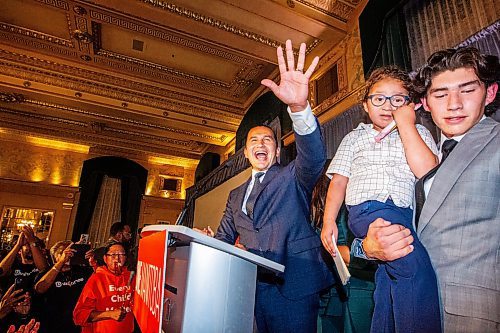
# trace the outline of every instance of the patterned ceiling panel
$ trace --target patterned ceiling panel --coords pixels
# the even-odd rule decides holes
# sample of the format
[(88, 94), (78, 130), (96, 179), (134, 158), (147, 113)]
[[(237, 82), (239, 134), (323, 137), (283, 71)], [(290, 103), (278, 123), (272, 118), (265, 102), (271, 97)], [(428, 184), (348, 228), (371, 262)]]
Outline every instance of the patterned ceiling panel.
[(0, 121), (4, 127), (85, 144), (104, 150), (133, 151), (156, 157), (198, 159), (207, 151), (217, 151), (230, 144), (246, 111), (265, 90), (259, 83), (264, 78), (276, 79), (275, 48), (290, 38), (296, 44), (305, 41), (308, 53), (321, 56), (346, 36), (346, 23), (360, 1), (356, 0), (323, 1), (319, 0), (216, 0), (196, 2), (176, 0), (167, 1), (149, 0), (10, 0), (2, 4), (0, 15)]

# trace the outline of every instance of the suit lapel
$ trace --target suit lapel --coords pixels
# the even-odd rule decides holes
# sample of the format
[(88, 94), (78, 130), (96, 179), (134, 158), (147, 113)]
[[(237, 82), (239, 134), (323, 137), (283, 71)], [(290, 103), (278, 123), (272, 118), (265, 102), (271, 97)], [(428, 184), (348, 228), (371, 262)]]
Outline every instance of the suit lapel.
[(420, 235), (442, 204), (455, 183), (467, 167), (481, 151), (488, 142), (492, 140), (493, 136), (491, 134), (492, 124), (489, 119), (485, 119), (471, 129), (469, 133), (465, 135), (450, 155), (439, 169), (436, 174), (422, 210), (418, 224), (419, 234)]
[[(257, 195), (256, 202), (254, 210), (254, 225), (256, 228), (260, 228), (263, 223), (267, 222), (259, 218), (263, 213), (263, 212), (260, 208), (262, 207), (262, 203), (259, 202), (259, 199), (262, 192), (269, 184), (275, 177), (278, 172), (279, 172), (280, 168), (279, 164), (274, 164), (266, 173), (261, 185), (262, 185)], [(266, 203), (263, 207), (267, 207)]]
[(246, 182), (239, 186), (236, 190), (236, 196), (234, 202), (236, 206), (233, 210), (233, 212), (246, 227), (249, 228), (253, 225), (253, 222), (242, 210), (243, 201), (246, 193), (247, 188), (251, 180), (251, 176)]

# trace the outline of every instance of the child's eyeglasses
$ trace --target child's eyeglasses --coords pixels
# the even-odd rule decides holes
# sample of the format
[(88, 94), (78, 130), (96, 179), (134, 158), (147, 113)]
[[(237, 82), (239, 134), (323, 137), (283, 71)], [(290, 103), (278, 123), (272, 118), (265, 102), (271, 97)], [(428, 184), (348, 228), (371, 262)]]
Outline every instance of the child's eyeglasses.
[(378, 107), (383, 105), (386, 101), (387, 100), (389, 100), (391, 105), (394, 107), (400, 107), (408, 103), (410, 100), (409, 96), (404, 95), (400, 95), (386, 96), (382, 94), (374, 94), (367, 97), (371, 102), (374, 106)]
[(126, 254), (124, 253), (113, 253), (111, 254), (107, 254), (105, 255), (114, 259), (117, 259), (126, 257)]

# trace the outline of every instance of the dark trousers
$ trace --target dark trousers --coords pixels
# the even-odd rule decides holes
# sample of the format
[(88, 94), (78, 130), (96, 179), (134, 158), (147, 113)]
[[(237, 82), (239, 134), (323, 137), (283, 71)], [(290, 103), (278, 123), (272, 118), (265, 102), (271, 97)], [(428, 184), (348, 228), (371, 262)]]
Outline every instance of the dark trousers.
[(318, 333), (366, 333), (370, 332), (371, 323), (374, 305), (373, 296), (375, 286), (374, 282), (366, 281), (352, 276), (345, 287), (348, 295), (348, 300), (342, 303), (334, 287), (327, 294), (321, 295), (320, 304)]
[(375, 305), (371, 327), (371, 333), (390, 333), (394, 332), (415, 333), (441, 333), (441, 323), (439, 305), (439, 300), (436, 277), (427, 252), (418, 239), (412, 225), (413, 211), (409, 208), (398, 208), (390, 199), (384, 203), (376, 201), (368, 201), (358, 205), (349, 207), (349, 227), (356, 237), (365, 238), (369, 225), (377, 218), (381, 217), (390, 222), (400, 224), (410, 229), (414, 238), (414, 251), (408, 255), (394, 261), (381, 263), (376, 271), (375, 280), (376, 286), (374, 294)]
[(255, 312), (255, 317), (258, 333), (316, 333), (317, 327), (317, 320), (319, 305), (319, 294), (310, 295), (298, 300), (291, 300), (284, 297), (279, 291), (275, 284), (257, 282)]

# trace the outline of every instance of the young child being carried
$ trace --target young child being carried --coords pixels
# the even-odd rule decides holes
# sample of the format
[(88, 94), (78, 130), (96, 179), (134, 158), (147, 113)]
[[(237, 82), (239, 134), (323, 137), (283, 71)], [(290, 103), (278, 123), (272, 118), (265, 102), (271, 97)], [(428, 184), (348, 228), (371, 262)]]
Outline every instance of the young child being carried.
[[(391, 262), (381, 262), (375, 275), (376, 289), (374, 295), (375, 306), (371, 328), (371, 332), (415, 332), (430, 333), (441, 332), (439, 304), (436, 277), (426, 250), (418, 240), (412, 224), (413, 214), (412, 206), (415, 181), (438, 164), (436, 145), (429, 131), (423, 126), (415, 124), (414, 104), (410, 103), (414, 94), (411, 81), (407, 73), (396, 67), (392, 66), (375, 69), (367, 80), (363, 106), (373, 124), (361, 124), (343, 139), (327, 171), (327, 175), (331, 178), (326, 200), (324, 222), (321, 238), (326, 249), (334, 256), (332, 235), (337, 236), (336, 218), (344, 198), (349, 212), (348, 225), (357, 238), (365, 238), (370, 223), (379, 218), (402, 225), (412, 230), (414, 251), (405, 257)], [(394, 120), (398, 127), (377, 143), (374, 137)]]

